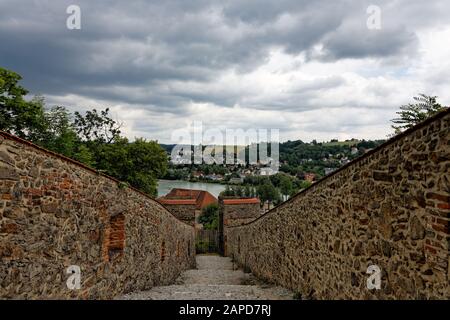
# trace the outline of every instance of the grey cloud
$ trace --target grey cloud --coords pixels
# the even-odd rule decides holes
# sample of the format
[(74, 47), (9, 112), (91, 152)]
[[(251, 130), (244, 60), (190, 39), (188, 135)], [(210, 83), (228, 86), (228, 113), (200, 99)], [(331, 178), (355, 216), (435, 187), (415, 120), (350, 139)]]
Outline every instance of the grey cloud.
[(358, 27), (341, 25), (337, 30), (328, 34), (323, 41), (324, 56), (318, 59), (330, 60), (334, 61), (343, 58), (353, 58), (376, 57), (380, 58), (401, 55), (412, 55), (416, 52), (418, 41), (417, 37), (414, 33), (403, 28), (372, 30), (370, 31), (362, 25)]
[[(383, 29), (378, 32), (370, 32), (365, 25), (367, 17), (365, 10), (372, 1), (278, 0), (189, 1), (185, 0), (151, 1), (138, 0), (129, 2), (115, 0), (99, 1), (78, 0), (82, 13), (82, 30), (70, 31), (65, 28), (66, 7), (74, 2), (70, 0), (55, 1), (3, 0), (0, 5), (0, 64), (24, 75), (24, 85), (35, 93), (58, 96), (76, 94), (92, 99), (132, 105), (144, 109), (188, 116), (187, 105), (191, 102), (202, 102), (231, 108), (237, 104), (256, 109), (301, 111), (329, 107), (318, 103), (322, 91), (337, 88), (346, 84), (343, 77), (320, 79), (312, 83), (300, 83), (288, 92), (270, 97), (255, 97), (253, 92), (227, 88), (211, 90), (209, 85), (216, 83), (223, 73), (233, 69), (236, 74), (246, 74), (266, 63), (270, 51), (275, 47), (290, 55), (306, 54), (306, 63), (316, 60), (330, 63), (346, 58), (359, 59), (370, 57), (382, 60), (415, 56), (417, 49), (416, 29), (433, 25), (437, 21), (444, 21), (449, 7), (445, 1), (432, 1), (424, 5), (422, 1), (378, 1), (383, 13)], [(316, 54), (315, 47), (322, 45), (322, 53)]]

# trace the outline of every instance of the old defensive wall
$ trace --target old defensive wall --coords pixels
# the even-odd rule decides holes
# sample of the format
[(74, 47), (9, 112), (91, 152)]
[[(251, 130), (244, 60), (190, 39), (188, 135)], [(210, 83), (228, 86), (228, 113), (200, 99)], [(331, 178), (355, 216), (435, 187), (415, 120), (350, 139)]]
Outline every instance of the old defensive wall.
[[(128, 292), (148, 289), (156, 285), (170, 284), (184, 270), (195, 266), (194, 228), (178, 220), (161, 205), (144, 194), (72, 160), (55, 154), (5, 133), (0, 133), (0, 298), (70, 298), (107, 299)], [(82, 285), (79, 290), (70, 290), (66, 283), (71, 275), (67, 273), (70, 266), (79, 266)]]
[[(240, 264), (251, 270), (255, 275), (294, 290), (303, 298), (322, 299), (450, 299), (449, 251), (450, 185), (450, 112), (447, 110), (394, 138), (362, 157), (354, 161), (252, 222), (245, 225), (227, 228), (228, 253)], [(368, 266), (378, 266), (381, 271), (381, 290), (367, 289), (367, 281), (371, 274), (367, 274)]]
[[(396, 137), (345, 166), (253, 221), (239, 226), (226, 226), (227, 254), (257, 276), (297, 292), (299, 297), (310, 299), (450, 299), (449, 245), (450, 193), (450, 110), (446, 110)], [(134, 189), (72, 160), (50, 152), (6, 133), (0, 133), (0, 298), (68, 298), (107, 299), (129, 292), (143, 290), (172, 283), (181, 272), (195, 266), (195, 228), (178, 220), (159, 203)], [(75, 291), (67, 287), (69, 266), (79, 266), (81, 273), (81, 288)], [(368, 270), (381, 270), (381, 290), (367, 288)]]

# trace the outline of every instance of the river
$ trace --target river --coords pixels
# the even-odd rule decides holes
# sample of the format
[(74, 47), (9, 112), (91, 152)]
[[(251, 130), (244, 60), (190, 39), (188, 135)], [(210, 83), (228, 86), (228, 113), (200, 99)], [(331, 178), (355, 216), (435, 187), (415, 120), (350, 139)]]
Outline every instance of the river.
[(216, 197), (218, 197), (220, 193), (226, 188), (226, 185), (214, 183), (195, 182), (191, 182), (179, 180), (158, 180), (158, 197), (165, 195), (173, 188), (180, 188), (189, 189), (204, 190), (209, 192)]

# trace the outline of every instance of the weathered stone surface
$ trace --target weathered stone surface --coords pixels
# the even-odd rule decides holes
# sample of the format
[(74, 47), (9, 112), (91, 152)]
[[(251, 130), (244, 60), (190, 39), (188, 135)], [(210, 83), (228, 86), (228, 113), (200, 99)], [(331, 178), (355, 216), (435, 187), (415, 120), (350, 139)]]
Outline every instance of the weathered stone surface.
[(242, 203), (226, 204), (227, 200), (233, 199), (233, 197), (219, 197), (219, 232), (223, 241), (220, 245), (220, 250), (223, 255), (227, 255), (227, 237), (228, 227), (233, 226), (237, 226), (245, 224), (250, 222), (258, 218), (261, 214), (260, 203)]
[(19, 229), (19, 226), (17, 224), (13, 223), (3, 223), (0, 228), (0, 233), (17, 233)]
[(18, 181), (20, 177), (18, 173), (15, 169), (14, 167), (8, 167), (0, 166), (0, 180), (16, 180)]
[(0, 161), (4, 162), (5, 163), (10, 165), (14, 165), (14, 161), (12, 157), (6, 152), (4, 151), (0, 151)]
[(168, 204), (164, 204), (164, 207), (177, 217), (180, 220), (188, 224), (193, 226), (195, 225), (195, 221), (196, 213), (198, 210), (196, 208), (196, 204), (174, 205)]
[(387, 257), (391, 257), (392, 253), (391, 249), (391, 245), (388, 241), (384, 241), (384, 239), (381, 243), (381, 247), (382, 249), (383, 255)]
[[(227, 228), (228, 255), (260, 277), (289, 288), (305, 297), (312, 296), (317, 299), (366, 299), (375, 297), (379, 299), (420, 299), (427, 298), (450, 299), (449, 276), (449, 237), (450, 145), (447, 140), (450, 135), (450, 113), (419, 129), (422, 134), (416, 137), (417, 130), (382, 148), (353, 165), (324, 180), (248, 225)], [(373, 293), (366, 288), (366, 268), (373, 264), (378, 265), (383, 273), (382, 290)], [(301, 242), (297, 238), (292, 230), (300, 230)]]
[(417, 216), (414, 216), (410, 221), (410, 231), (411, 239), (416, 240), (423, 239), (425, 235), (425, 229)]
[(58, 204), (56, 203), (49, 203), (47, 204), (42, 204), (41, 207), (42, 212), (47, 213), (56, 213), (58, 209)]
[(392, 175), (387, 172), (374, 171), (373, 174), (373, 179), (376, 181), (388, 182), (392, 182), (393, 178), (392, 179)]
[[(153, 286), (169, 284), (184, 270), (195, 267), (195, 248), (194, 229), (177, 219), (155, 201), (129, 188), (122, 189), (112, 180), (67, 161), (0, 134), (3, 141), (0, 145), (0, 244), (0, 298), (49, 299), (61, 298), (106, 299), (132, 291), (148, 289)], [(66, 269), (69, 265), (80, 265), (82, 272), (81, 290), (69, 290), (66, 285), (67, 278)], [(164, 245), (164, 256), (160, 255)]]

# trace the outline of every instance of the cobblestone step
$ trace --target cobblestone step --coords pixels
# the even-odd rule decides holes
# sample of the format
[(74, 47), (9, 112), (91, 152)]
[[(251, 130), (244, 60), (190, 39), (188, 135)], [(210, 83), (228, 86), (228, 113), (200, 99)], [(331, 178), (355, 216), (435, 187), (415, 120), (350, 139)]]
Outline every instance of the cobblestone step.
[(281, 300), (286, 300), (294, 298), (292, 292), (281, 287), (271, 286), (258, 281), (252, 274), (245, 273), (241, 270), (234, 270), (236, 266), (232, 262), (230, 258), (210, 255), (198, 255), (196, 258), (197, 264), (197, 268), (185, 272), (176, 280), (174, 285), (155, 287), (147, 291), (130, 293), (120, 297), (117, 299), (130, 300)]
[(133, 293), (123, 296), (122, 299), (127, 300), (267, 300), (292, 299), (292, 294), (288, 291), (279, 287), (264, 288), (254, 285), (198, 285), (192, 284), (190, 285), (175, 285), (151, 288), (151, 290), (143, 292)]

